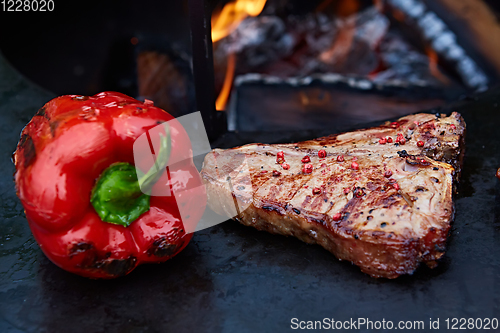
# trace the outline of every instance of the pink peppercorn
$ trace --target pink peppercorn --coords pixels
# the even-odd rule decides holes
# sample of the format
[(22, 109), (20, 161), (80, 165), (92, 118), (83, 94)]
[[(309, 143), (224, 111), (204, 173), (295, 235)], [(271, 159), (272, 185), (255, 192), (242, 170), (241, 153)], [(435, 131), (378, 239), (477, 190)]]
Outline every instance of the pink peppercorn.
[(312, 173), (313, 169), (313, 166), (310, 164), (305, 164), (302, 170), (304, 174), (305, 173)]

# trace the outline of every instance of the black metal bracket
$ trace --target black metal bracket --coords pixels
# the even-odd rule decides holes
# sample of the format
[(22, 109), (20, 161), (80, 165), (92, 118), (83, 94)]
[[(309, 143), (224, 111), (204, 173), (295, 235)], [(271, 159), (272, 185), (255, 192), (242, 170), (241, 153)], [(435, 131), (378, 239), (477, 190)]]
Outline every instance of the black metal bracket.
[(225, 112), (216, 111), (215, 104), (215, 89), (214, 76), (213, 53), (211, 33), (211, 17), (212, 11), (208, 0), (189, 0), (189, 11), (191, 32), (193, 71), (195, 85), (197, 110), (201, 112), (208, 137), (212, 142), (219, 136), (227, 131), (227, 124)]

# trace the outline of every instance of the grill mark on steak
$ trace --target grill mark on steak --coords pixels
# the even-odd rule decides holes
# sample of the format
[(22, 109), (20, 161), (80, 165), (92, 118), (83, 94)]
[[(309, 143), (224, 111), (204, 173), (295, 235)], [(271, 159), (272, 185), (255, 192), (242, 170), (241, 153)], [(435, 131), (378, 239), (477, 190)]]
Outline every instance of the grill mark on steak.
[[(246, 174), (233, 178), (234, 187), (238, 188), (237, 196), (217, 195), (217, 199), (209, 198), (209, 204), (216, 211), (225, 204), (217, 201), (226, 198), (234, 198), (238, 201), (247, 200), (246, 209), (239, 211), (237, 220), (243, 224), (274, 233), (294, 236), (306, 242), (319, 244), (341, 259), (350, 261), (359, 266), (362, 271), (376, 277), (394, 278), (402, 274), (411, 274), (422, 261), (432, 267), (442, 255), (446, 240), (453, 215), (452, 190), (455, 185), (457, 172), (448, 164), (442, 162), (452, 162), (459, 167), (462, 159), (465, 125), (458, 114), (454, 113), (449, 117), (437, 118), (432, 115), (421, 114), (405, 117), (398, 122), (395, 129), (389, 122), (381, 127), (330, 136), (293, 144), (265, 145), (248, 145), (223, 151), (217, 149), (205, 159), (202, 176), (210, 193), (229, 189), (220, 185), (226, 174), (214, 170), (214, 166), (219, 166), (228, 174), (232, 172), (228, 165), (234, 166), (239, 157), (246, 156), (249, 168)], [(379, 138), (390, 136), (394, 142), (399, 132), (407, 139), (406, 144), (379, 144)], [(301, 160), (307, 153), (314, 168), (311, 174), (302, 173), (303, 164)], [(279, 151), (285, 151), (285, 160), (290, 166), (289, 170), (281, 169), (275, 159)], [(323, 148), (327, 153), (327, 158), (320, 159), (317, 152)], [(273, 178), (272, 170), (279, 170), (281, 174)], [(345, 156), (343, 161), (336, 161), (339, 155)], [(357, 163), (356, 170), (351, 166), (353, 161)], [(424, 141), (425, 145), (417, 145), (417, 141)], [(425, 162), (412, 163), (425, 158)], [(312, 190), (319, 188), (320, 192)]]
[[(308, 179), (304, 181), (300, 182), (297, 183), (295, 178), (292, 174), (292, 176), (285, 176), (281, 181), (281, 185), (289, 184), (290, 183), (294, 185), (292, 187), (285, 198), (281, 198), (282, 201), (288, 202), (292, 201), (295, 196), (302, 190), (303, 190), (304, 185), (307, 183)], [(265, 197), (266, 201), (268, 200), (267, 194)], [(274, 178), (270, 178), (271, 181)]]

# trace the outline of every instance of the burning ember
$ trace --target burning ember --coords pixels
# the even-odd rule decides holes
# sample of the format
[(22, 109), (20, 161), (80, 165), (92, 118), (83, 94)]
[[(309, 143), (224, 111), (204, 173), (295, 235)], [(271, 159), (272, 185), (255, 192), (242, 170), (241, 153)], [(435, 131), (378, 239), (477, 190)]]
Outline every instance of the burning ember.
[(216, 86), (220, 91), (216, 104), (217, 110), (225, 110), (235, 76), (252, 73), (280, 78), (303, 78), (313, 75), (334, 73), (359, 78), (364, 78), (378, 84), (395, 83), (405, 86), (415, 85), (419, 86), (442, 87), (458, 84), (440, 69), (438, 55), (431, 46), (420, 43), (409, 42), (410, 38), (401, 33), (398, 20), (404, 20), (404, 13), (399, 11), (395, 14), (386, 8), (383, 0), (377, 0), (367, 5), (368, 1), (348, 0), (326, 0), (319, 5), (314, 12), (303, 15), (283, 15), (284, 10), (277, 10), (278, 2), (269, 1), (270, 7), (261, 15), (267, 0), (236, 0), (225, 5), (222, 10), (212, 16), (212, 36), (214, 43), (214, 58), (216, 74)]

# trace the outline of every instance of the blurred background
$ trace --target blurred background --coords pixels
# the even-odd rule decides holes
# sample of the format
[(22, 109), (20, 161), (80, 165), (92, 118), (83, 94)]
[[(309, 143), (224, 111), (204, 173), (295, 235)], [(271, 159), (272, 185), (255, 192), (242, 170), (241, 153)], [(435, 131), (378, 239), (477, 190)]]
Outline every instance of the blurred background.
[[(327, 128), (335, 124), (347, 125), (384, 119), (444, 105), (473, 92), (487, 90), (498, 84), (500, 73), (500, 2), (493, 0), (234, 0), (210, 0), (212, 15), (216, 108), (224, 114), (229, 131), (265, 131)], [(191, 59), (188, 0), (150, 1), (99, 1), (91, 0), (77, 6), (56, 0), (54, 12), (11, 13), (0, 20), (0, 51), (11, 65), (32, 81), (56, 95), (67, 94), (91, 95), (106, 90), (116, 90), (135, 97), (153, 99), (156, 104), (176, 116), (196, 111)]]

